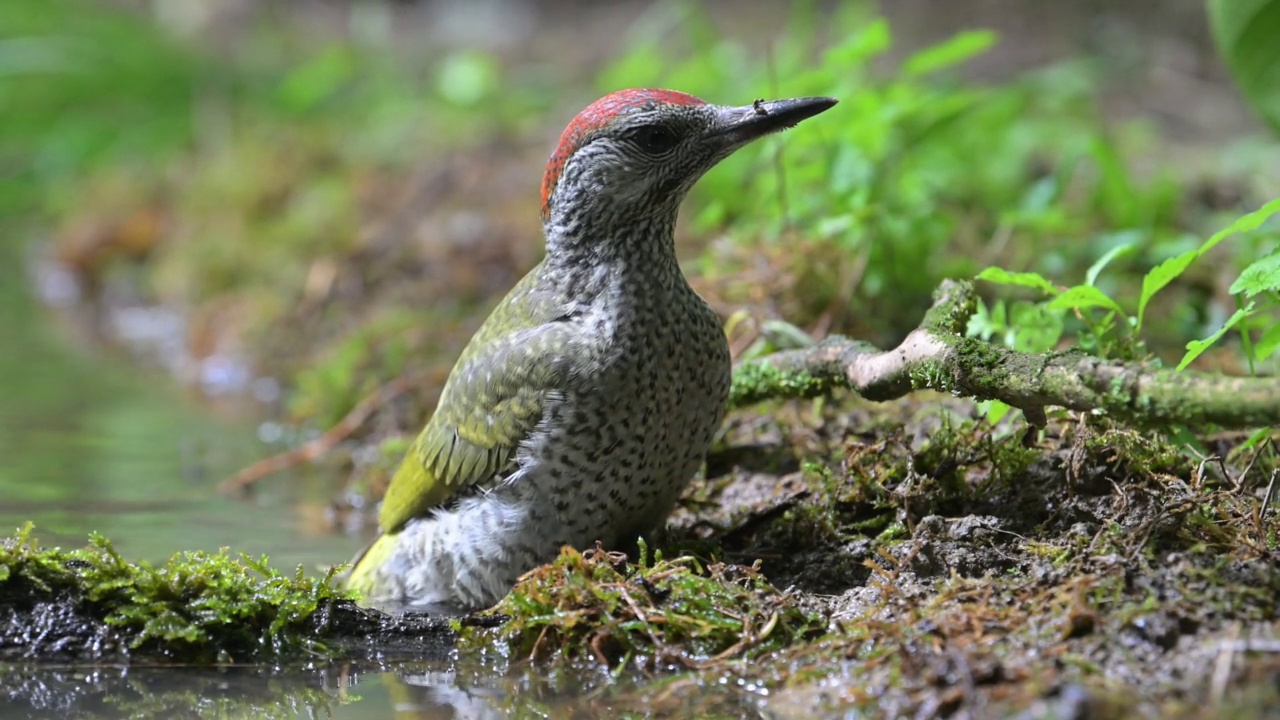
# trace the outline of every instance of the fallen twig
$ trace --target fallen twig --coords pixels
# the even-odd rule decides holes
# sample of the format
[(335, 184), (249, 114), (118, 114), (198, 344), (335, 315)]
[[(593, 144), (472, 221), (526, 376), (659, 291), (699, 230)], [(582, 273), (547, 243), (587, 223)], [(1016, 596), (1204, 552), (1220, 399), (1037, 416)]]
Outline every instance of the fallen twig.
[(335, 425), (320, 436), (297, 447), (262, 459), (244, 468), (220, 484), (218, 488), (222, 493), (244, 490), (269, 475), (309, 462), (326, 454), (360, 428), (373, 413), (420, 383), (427, 372), (419, 371), (400, 376), (384, 384), (362, 399)]

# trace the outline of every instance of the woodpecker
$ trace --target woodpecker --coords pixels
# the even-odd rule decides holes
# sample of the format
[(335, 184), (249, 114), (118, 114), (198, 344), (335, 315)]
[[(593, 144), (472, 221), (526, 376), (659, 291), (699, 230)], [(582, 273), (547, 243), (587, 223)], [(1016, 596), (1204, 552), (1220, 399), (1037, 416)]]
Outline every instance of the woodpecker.
[(390, 609), (454, 614), (490, 606), (504, 596), (522, 573), (554, 559), (562, 546), (626, 545), (661, 523), (701, 464), (724, 415), (730, 382), (730, 356), (721, 321), (683, 276), (675, 254), (674, 231), (679, 205), (694, 183), (718, 162), (752, 141), (830, 109), (836, 99), (811, 97), (721, 107), (672, 89), (626, 89), (598, 99), (569, 122), (547, 164), (540, 191), (546, 254), (494, 310), (457, 359), (432, 416), (406, 454), (382, 500), (379, 536), (357, 559), (347, 582), (368, 604)]

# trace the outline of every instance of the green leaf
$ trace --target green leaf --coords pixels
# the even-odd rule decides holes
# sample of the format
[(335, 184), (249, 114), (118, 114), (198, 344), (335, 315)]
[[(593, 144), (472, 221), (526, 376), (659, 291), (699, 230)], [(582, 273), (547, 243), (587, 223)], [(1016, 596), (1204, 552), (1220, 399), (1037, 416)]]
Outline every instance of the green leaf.
[(1090, 143), (1091, 155), (1098, 168), (1100, 181), (1096, 190), (1098, 203), (1113, 226), (1132, 226), (1140, 223), (1142, 211), (1139, 195), (1129, 169), (1115, 141), (1107, 136), (1099, 134)]
[(1064, 328), (1062, 311), (1049, 308), (1045, 303), (1016, 302), (1010, 307), (1008, 329), (1005, 335), (1005, 344), (1019, 352), (1042, 353), (1054, 347), (1061, 338)]
[(1132, 253), (1137, 246), (1132, 242), (1119, 245), (1111, 249), (1091, 265), (1086, 274), (1086, 284), (1092, 286), (1096, 284), (1097, 278), (1101, 271), (1115, 259), (1120, 256)]
[(1243, 270), (1228, 291), (1234, 295), (1244, 292), (1247, 298), (1263, 292), (1280, 290), (1280, 251), (1271, 255), (1256, 261)]
[(1251, 231), (1259, 227), (1274, 215), (1280, 212), (1280, 197), (1267, 203), (1257, 210), (1237, 218), (1232, 224), (1214, 234), (1197, 250), (1201, 255), (1211, 249), (1227, 237), (1233, 234)]
[(437, 87), (441, 97), (450, 103), (462, 107), (473, 107), (495, 92), (499, 83), (499, 67), (495, 57), (480, 51), (462, 51), (453, 53), (445, 57), (438, 72)]
[(1280, 41), (1280, 0), (1207, 0), (1207, 11), (1214, 39), (1239, 88), (1254, 108), (1276, 132), (1280, 133)]
[(1049, 281), (1037, 273), (1029, 272), (1012, 272), (996, 267), (988, 267), (977, 275), (977, 279), (999, 284), (1020, 286), (1039, 289), (1050, 295), (1057, 295), (1060, 291)]
[(979, 409), (985, 416), (988, 423), (993, 426), (997, 424), (1009, 413), (1012, 408), (1007, 404), (1001, 401), (995, 400), (982, 401), (978, 405)]
[(903, 68), (904, 74), (910, 77), (918, 77), (960, 64), (986, 51), (994, 45), (997, 39), (996, 33), (986, 30), (964, 31), (941, 43), (917, 52), (905, 61)]
[(1273, 325), (1265, 331), (1255, 344), (1254, 349), (1257, 360), (1262, 360), (1268, 358), (1280, 348), (1280, 323)]
[(1257, 446), (1262, 441), (1270, 438), (1273, 428), (1269, 427), (1264, 427), (1258, 429), (1248, 438), (1238, 446), (1238, 449), (1232, 452), (1247, 451)]
[(1180, 371), (1211, 346), (1240, 321), (1252, 313), (1255, 304), (1251, 303), (1244, 308), (1238, 309), (1214, 334), (1202, 340), (1189, 342), (1186, 347), (1187, 352), (1182, 359), (1176, 369)]
[(978, 298), (976, 312), (970, 317), (966, 330), (966, 335), (970, 337), (976, 337), (987, 342), (995, 334), (1005, 329), (1004, 316), (1004, 300), (997, 300), (989, 310), (982, 298)]
[(816, 344), (814, 340), (809, 334), (792, 324), (782, 320), (772, 319), (761, 323), (761, 335), (778, 350), (799, 349), (812, 346)]
[(288, 111), (299, 113), (308, 112), (333, 96), (354, 77), (357, 69), (353, 52), (340, 45), (335, 45), (294, 69), (283, 79), (278, 89), (279, 100)]
[(857, 32), (852, 33), (842, 42), (830, 48), (824, 55), (823, 65), (830, 67), (850, 67), (855, 68), (863, 66), (872, 58), (885, 52), (891, 47), (892, 39), (888, 23), (881, 18), (867, 24)]
[(1059, 310), (1074, 309), (1084, 309), (1096, 307), (1103, 307), (1114, 311), (1123, 315), (1123, 309), (1112, 299), (1100, 290), (1092, 285), (1079, 285), (1071, 288), (1052, 300), (1047, 306), (1051, 309)]
[(1199, 250), (1191, 250), (1163, 261), (1144, 276), (1142, 284), (1142, 290), (1139, 301), (1137, 327), (1141, 329), (1147, 304), (1155, 294), (1183, 273), (1186, 269), (1199, 255)]
[(1160, 263), (1144, 277), (1139, 303), (1137, 325), (1140, 330), (1148, 302), (1157, 292), (1178, 276), (1198, 257), (1211, 249), (1232, 234), (1254, 230), (1276, 213), (1280, 212), (1280, 197), (1267, 203), (1257, 210), (1239, 217), (1231, 224), (1217, 232), (1202, 244), (1198, 249), (1189, 251)]

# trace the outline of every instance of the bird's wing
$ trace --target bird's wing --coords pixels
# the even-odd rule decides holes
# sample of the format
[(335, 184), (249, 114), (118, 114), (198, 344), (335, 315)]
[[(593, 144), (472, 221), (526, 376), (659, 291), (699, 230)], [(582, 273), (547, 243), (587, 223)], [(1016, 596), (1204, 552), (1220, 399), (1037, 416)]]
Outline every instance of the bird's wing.
[(390, 484), (380, 511), (380, 528), (393, 533), (410, 520), (443, 503), (467, 487), (488, 480), (508, 466), (518, 446), (533, 432), (542, 418), (547, 399), (562, 389), (571, 370), (569, 347), (580, 337), (569, 323), (552, 319), (524, 329), (503, 333), (501, 329), (512, 321), (533, 319), (521, 303), (504, 303), (472, 340), (455, 367), (441, 395), (437, 410), (410, 448)]

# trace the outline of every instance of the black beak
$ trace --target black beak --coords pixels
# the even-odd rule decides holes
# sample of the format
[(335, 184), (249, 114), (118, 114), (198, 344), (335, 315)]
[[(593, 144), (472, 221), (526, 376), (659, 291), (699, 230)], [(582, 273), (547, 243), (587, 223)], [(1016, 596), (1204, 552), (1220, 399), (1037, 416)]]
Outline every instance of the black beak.
[(828, 110), (837, 103), (836, 99), (828, 97), (810, 97), (769, 101), (757, 101), (751, 105), (740, 107), (721, 107), (717, 109), (717, 122), (708, 135), (729, 140), (732, 145), (745, 144), (764, 135), (792, 127), (804, 120)]

